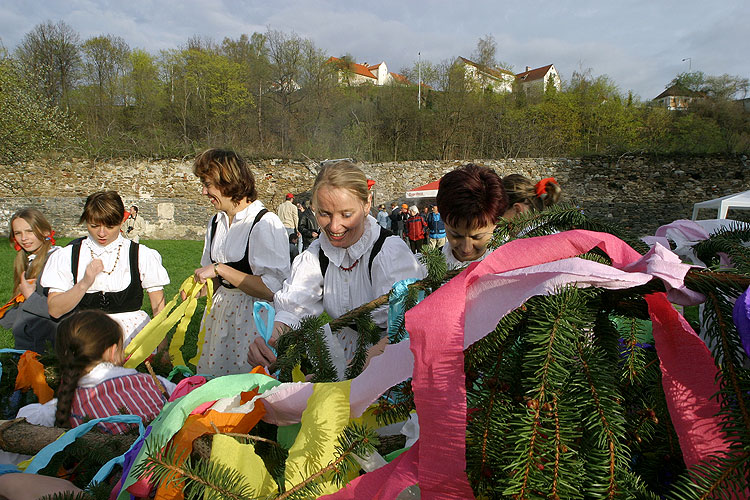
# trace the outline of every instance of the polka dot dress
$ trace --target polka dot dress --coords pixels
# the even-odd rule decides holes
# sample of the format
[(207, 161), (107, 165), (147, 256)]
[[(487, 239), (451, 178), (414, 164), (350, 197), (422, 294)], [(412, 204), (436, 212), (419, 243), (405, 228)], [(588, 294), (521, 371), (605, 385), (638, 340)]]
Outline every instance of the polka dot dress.
[[(221, 286), (215, 293), (211, 311), (208, 317), (205, 313), (201, 324), (206, 326), (205, 340), (202, 354), (197, 367), (197, 373), (215, 376), (221, 376), (230, 374), (247, 373), (254, 367), (247, 362), (248, 347), (258, 334), (253, 317), (254, 298), (237, 289), (228, 289)], [(260, 312), (263, 322), (268, 318), (265, 309)]]

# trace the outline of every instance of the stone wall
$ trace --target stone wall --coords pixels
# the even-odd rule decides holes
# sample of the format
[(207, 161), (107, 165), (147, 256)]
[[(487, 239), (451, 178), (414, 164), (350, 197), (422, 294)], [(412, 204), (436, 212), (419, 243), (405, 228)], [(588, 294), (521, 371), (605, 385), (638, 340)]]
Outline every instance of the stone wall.
[[(472, 160), (495, 169), (500, 176), (518, 172), (533, 179), (554, 176), (563, 188), (563, 200), (575, 202), (597, 216), (616, 221), (640, 234), (652, 234), (658, 226), (679, 218), (691, 218), (692, 203), (750, 189), (750, 164), (747, 158), (727, 156), (664, 158), (625, 156), (568, 159), (558, 158), (491, 160)], [(15, 211), (24, 206), (36, 206), (46, 214), (59, 235), (74, 237), (83, 234), (83, 228), (77, 222), (86, 196), (92, 192), (105, 189), (116, 189), (127, 204), (137, 204), (146, 224), (144, 239), (202, 238), (213, 207), (200, 194), (200, 184), (193, 174), (190, 160), (126, 160), (102, 162), (91, 160), (50, 160), (6, 166), (0, 184), (0, 220), (8, 220)], [(404, 191), (438, 179), (445, 173), (467, 161), (407, 161), (394, 163), (361, 164), (363, 169), (375, 182), (375, 203), (406, 202), (411, 204), (419, 200), (404, 200)], [(310, 163), (268, 160), (252, 163), (260, 199), (273, 211), (287, 192), (294, 192), (298, 200), (307, 198), (316, 170)], [(744, 218), (741, 213), (730, 212), (729, 217)], [(704, 217), (716, 216), (705, 212)]]

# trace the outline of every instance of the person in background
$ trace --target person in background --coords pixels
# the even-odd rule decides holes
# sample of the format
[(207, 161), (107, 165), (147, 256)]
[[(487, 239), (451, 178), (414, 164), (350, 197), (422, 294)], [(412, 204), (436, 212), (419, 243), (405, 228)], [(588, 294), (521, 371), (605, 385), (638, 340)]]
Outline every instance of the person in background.
[(16, 252), (14, 262), (12, 299), (4, 308), (0, 325), (13, 331), (16, 349), (27, 350), (42, 353), (46, 350), (47, 344), (54, 345), (56, 325), (49, 317), (46, 297), (42, 292), (41, 288), (37, 291), (36, 281), (40, 276), (50, 254), (56, 250), (54, 232), (45, 216), (36, 208), (24, 208), (15, 213), (10, 219), (9, 242)]
[(294, 195), (291, 193), (286, 193), (285, 201), (278, 205), (276, 212), (283, 225), (286, 229), (287, 233), (291, 234), (297, 231), (299, 220), (299, 213), (297, 208), (294, 204)]
[(425, 230), (427, 227), (427, 223), (421, 215), (416, 205), (409, 208), (409, 217), (406, 222), (405, 227), (405, 234), (408, 239), (412, 253), (416, 254), (426, 242), (426, 237)]
[(429, 214), (427, 215), (427, 219), (429, 242), (429, 247), (441, 249), (445, 245), (446, 235), (445, 226), (438, 209), (437, 205), (431, 205)]
[(136, 243), (139, 243), (140, 236), (144, 227), (143, 219), (139, 215), (139, 210), (136, 205), (132, 205), (130, 208), (129, 214), (121, 230), (123, 235), (126, 238)]
[[(217, 212), (208, 223), (200, 267), (194, 273), (197, 281), (214, 280), (214, 293), (211, 311), (203, 316), (202, 323), (206, 332), (202, 355), (197, 366), (197, 372), (218, 376), (236, 373), (248, 373), (252, 368), (245, 359), (248, 346), (258, 334), (253, 317), (254, 301), (259, 300), (270, 301), (288, 276), (290, 267), (289, 236), (278, 216), (268, 211), (258, 198), (254, 176), (245, 160), (234, 151), (218, 149), (210, 149), (198, 155), (192, 169), (203, 185), (202, 191)], [(297, 208), (289, 203), (296, 216)]]
[(299, 220), (299, 233), (301, 234), (303, 243), (302, 248), (303, 250), (307, 249), (314, 239), (318, 238), (320, 229), (319, 229), (315, 215), (310, 205), (310, 201), (306, 200), (303, 204), (304, 210)]
[[(98, 309), (107, 313), (122, 326), (126, 346), (150, 319), (149, 315), (141, 309), (143, 301), (143, 291), (147, 291), (153, 314), (158, 314), (165, 306), (163, 287), (170, 282), (168, 274), (162, 264), (160, 252), (123, 238), (120, 232), (125, 210), (121, 197), (114, 191), (100, 191), (90, 195), (86, 200), (79, 222), (86, 224), (88, 236), (54, 252), (50, 257), (40, 281), (42, 287), (49, 288), (48, 301), (49, 314), (53, 318), (61, 318), (72, 310)], [(166, 342), (160, 346), (160, 350), (166, 349)]]
[[(274, 347), (279, 336), (292, 328), (297, 328), (304, 317), (321, 315), (325, 310), (333, 319), (388, 292), (395, 282), (409, 278), (422, 279), (424, 272), (403, 241), (378, 225), (377, 221), (370, 215), (371, 198), (365, 173), (350, 161), (341, 161), (324, 166), (319, 172), (312, 188), (312, 203), (323, 235), (313, 242), (294, 262), (291, 275), (274, 297), (276, 320), (269, 344)], [(276, 358), (262, 338), (257, 338), (250, 347), (248, 358), (251, 364), (270, 365)], [(359, 335), (351, 328), (345, 327), (335, 335), (347, 361), (351, 358), (358, 344)], [(372, 311), (373, 321), (383, 329), (381, 341), (369, 351), (372, 356), (384, 347), (387, 340), (387, 305)]]
[(445, 226), (447, 240), (442, 250), (449, 268), (461, 267), (469, 263), (482, 260), (487, 255), (487, 246), (491, 240), (496, 223), (509, 207), (508, 198), (501, 179), (493, 170), (470, 163), (445, 174), (440, 181), (436, 201)]
[(402, 204), (398, 213), (397, 220), (397, 230), (396, 234), (400, 237), (406, 241), (407, 239), (405, 232), (405, 227), (406, 222), (409, 217), (408, 211), (409, 207), (406, 203)]
[(290, 265), (294, 260), (299, 254), (298, 243), (299, 238), (298, 233), (293, 233), (288, 236), (289, 240)]
[(380, 226), (386, 229), (390, 230), (391, 226), (390, 219), (388, 212), (386, 212), (384, 204), (380, 204), (378, 208), (378, 212), (376, 216), (377, 221)]
[(541, 211), (555, 204), (559, 201), (562, 191), (556, 180), (551, 177), (540, 180), (536, 184), (525, 176), (518, 174), (511, 174), (504, 177), (502, 181), (505, 190), (508, 196), (508, 208), (503, 215), (504, 218), (509, 219), (520, 213), (524, 213), (531, 210)]
[(389, 217), (391, 221), (390, 229), (393, 233), (398, 235), (398, 222), (400, 217), (401, 207), (396, 203), (392, 202), (390, 208)]

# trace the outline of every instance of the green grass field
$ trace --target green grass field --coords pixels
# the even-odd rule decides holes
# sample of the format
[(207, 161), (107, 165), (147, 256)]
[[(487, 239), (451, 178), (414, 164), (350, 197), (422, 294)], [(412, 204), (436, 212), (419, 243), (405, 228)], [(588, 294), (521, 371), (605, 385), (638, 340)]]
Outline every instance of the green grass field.
[[(169, 273), (170, 283), (165, 289), (165, 296), (167, 301), (171, 300), (178, 291), (181, 284), (199, 265), (203, 245), (203, 241), (183, 240), (142, 240), (143, 244), (160, 252), (163, 264)], [(8, 245), (0, 243), (0, 267), (3, 277), (0, 281), (0, 301), (4, 303), (11, 298), (13, 284), (12, 267), (16, 252)], [(197, 338), (197, 333), (201, 316), (205, 305), (205, 299), (201, 299), (186, 336), (186, 346), (190, 345), (192, 352), (183, 353), (188, 356), (194, 353), (194, 339), (191, 345), (188, 340)], [(13, 336), (10, 330), (0, 328), (0, 348), (12, 348), (14, 344)], [(151, 315), (151, 309), (148, 297), (144, 293), (144, 302), (143, 309)], [(60, 246), (67, 244), (70, 240), (61, 238), (56, 242)]]

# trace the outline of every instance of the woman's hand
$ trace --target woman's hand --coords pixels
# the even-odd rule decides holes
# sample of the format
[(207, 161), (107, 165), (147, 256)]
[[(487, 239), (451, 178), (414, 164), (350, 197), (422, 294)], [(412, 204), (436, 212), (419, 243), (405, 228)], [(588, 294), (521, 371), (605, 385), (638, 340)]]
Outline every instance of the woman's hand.
[(25, 299), (28, 299), (30, 295), (34, 293), (35, 289), (35, 280), (31, 280), (27, 281), (25, 275), (25, 271), (21, 276), (21, 280), (19, 284), (19, 290), (23, 295)]
[(260, 336), (256, 337), (249, 347), (247, 358), (249, 363), (254, 366), (260, 365), (267, 367), (276, 361), (276, 357), (269, 347), (270, 346), (275, 347), (279, 337), (290, 330), (289, 326), (280, 322), (274, 322), (272, 333), (268, 343)]
[(194, 275), (197, 282), (201, 283), (205, 283), (209, 279), (218, 277), (217, 273), (216, 273), (214, 264), (210, 264), (195, 270)]
[(101, 259), (93, 259), (87, 266), (82, 280), (87, 286), (89, 289), (93, 284), (98, 274), (104, 270), (104, 266)]

